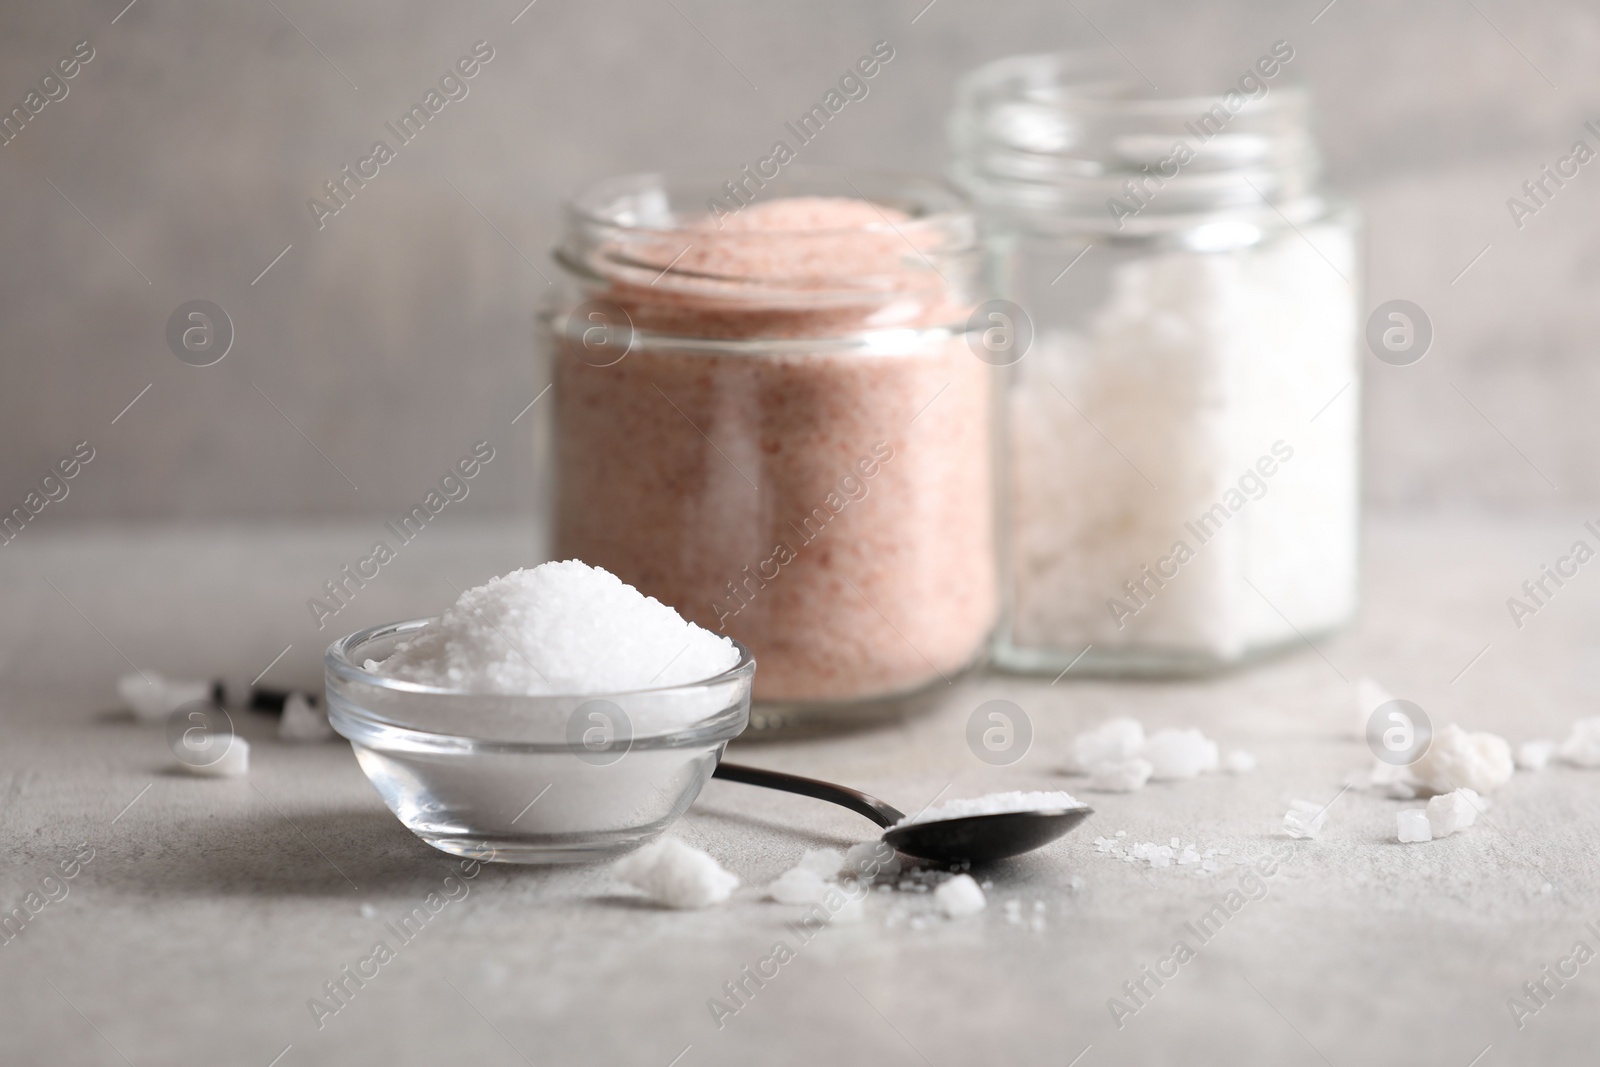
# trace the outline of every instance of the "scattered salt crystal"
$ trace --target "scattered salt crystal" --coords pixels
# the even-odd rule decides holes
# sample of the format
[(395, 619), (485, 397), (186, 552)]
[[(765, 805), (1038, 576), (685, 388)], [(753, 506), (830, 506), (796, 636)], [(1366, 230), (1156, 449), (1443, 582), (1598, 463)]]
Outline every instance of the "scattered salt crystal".
[(850, 847), (844, 855), (843, 866), (854, 877), (866, 879), (878, 876), (893, 877), (899, 873), (901, 865), (898, 854), (884, 841), (880, 839), (859, 843)]
[(675, 837), (666, 837), (651, 843), (618, 861), (612, 869), (618, 879), (642, 890), (649, 899), (663, 907), (681, 909), (701, 908), (727, 900), (740, 881), (737, 876), (723, 869), (713, 857)]
[(837, 850), (829, 848), (814, 850), (806, 850), (796, 868), (812, 871), (824, 879), (832, 879), (839, 873), (844, 864), (844, 855)]
[(1007, 923), (1013, 925), (1022, 925), (1021, 908), (1021, 901), (1014, 899), (1005, 902), (1004, 907), (1004, 916)]
[(830, 887), (829, 883), (813, 870), (800, 866), (785, 872), (770, 884), (767, 891), (771, 899), (782, 904), (808, 905), (821, 903)]
[(1129, 850), (1126, 857), (1128, 862), (1146, 861), (1151, 868), (1165, 868), (1170, 866), (1175, 853), (1174, 846), (1148, 842), (1134, 844)]
[(1543, 894), (1549, 894), (1553, 893), (1553, 885), (1549, 882), (1542, 884), (1540, 892)]
[(1143, 788), (1151, 776), (1154, 769), (1151, 763), (1140, 757), (1121, 761), (1099, 763), (1090, 769), (1090, 778), (1087, 788), (1094, 791), (1109, 792), (1132, 792)]
[(1478, 797), (1474, 791), (1463, 788), (1450, 793), (1436, 796), (1430, 799), (1425, 810), (1432, 838), (1441, 838), (1473, 825), (1479, 812)]
[(376, 908), (371, 903), (362, 903), (359, 908), (359, 912), (362, 917), (370, 919), (376, 917), (378, 913)]
[(978, 913), (986, 908), (986, 899), (982, 889), (970, 875), (959, 874), (941, 883), (933, 895), (942, 913), (948, 918), (960, 918)]
[(923, 916), (919, 915), (911, 918), (908, 924), (911, 929), (918, 931), (925, 929), (929, 924), (927, 919)]
[(1124, 830), (1117, 830), (1114, 836), (1118, 838), (1124, 838), (1127, 836), (1127, 832)]
[(1600, 767), (1600, 717), (1591, 717), (1574, 723), (1571, 732), (1561, 745), (1560, 754), (1564, 760), (1577, 766), (1587, 768)]
[(1230, 773), (1239, 774), (1248, 773), (1256, 769), (1257, 765), (1256, 757), (1252, 753), (1242, 750), (1234, 750), (1229, 752), (1223, 761), (1223, 768)]
[(140, 722), (162, 723), (181, 706), (197, 701), (210, 701), (212, 694), (212, 684), (204, 681), (185, 681), (166, 679), (155, 671), (145, 670), (121, 676), (117, 682), (117, 693), (124, 704)]
[(1050, 811), (1083, 807), (1084, 806), (1069, 794), (1061, 791), (1016, 792), (993, 793), (982, 797), (950, 800), (901, 820), (896, 827), (981, 815), (1034, 811)]
[(379, 667), (383, 675), (415, 683), (476, 693), (525, 694), (564, 694), (609, 693), (680, 685), (710, 678), (731, 669), (738, 661), (737, 648), (727, 639), (685, 621), (678, 613), (603, 570), (572, 559), (518, 570), (462, 593), (454, 606), (398, 647)]
[[(1488, 793), (1509, 781), (1515, 770), (1509, 743), (1500, 736), (1485, 732), (1469, 733), (1456, 724), (1451, 724), (1434, 734), (1429, 750), (1411, 768), (1422, 783), (1438, 794), (1468, 787), (1481, 795)], [(1600, 744), (1600, 730), (1595, 740)], [(1600, 752), (1596, 763), (1600, 766)]]
[(1404, 809), (1397, 813), (1397, 831), (1398, 841), (1406, 843), (1431, 841), (1432, 834), (1427, 810), (1420, 808)]
[(1208, 739), (1197, 729), (1168, 729), (1158, 731), (1148, 739), (1140, 755), (1152, 765), (1152, 779), (1159, 780), (1190, 778), (1208, 770), (1215, 770), (1219, 761), (1217, 743)]
[(305, 694), (294, 691), (286, 698), (279, 724), (278, 735), (280, 739), (293, 742), (318, 742), (332, 739), (334, 733), (325, 714), (312, 705)]
[(1545, 740), (1535, 740), (1522, 743), (1516, 748), (1515, 763), (1519, 769), (1533, 771), (1545, 770), (1556, 750), (1555, 742)]
[(1284, 829), (1292, 838), (1304, 839), (1315, 838), (1321, 830), (1326, 820), (1327, 807), (1307, 801), (1296, 799), (1291, 802), (1291, 807), (1284, 817), (1283, 823)]
[(233, 735), (225, 739), (226, 747), (219, 757), (214, 757), (208, 747), (202, 758), (211, 762), (188, 762), (182, 758), (180, 745), (179, 766), (192, 774), (205, 777), (241, 777), (248, 773), (249, 761), (249, 744), (243, 738)]
[(1144, 729), (1138, 721), (1130, 718), (1114, 718), (1101, 724), (1093, 730), (1080, 733), (1073, 741), (1071, 762), (1073, 769), (1081, 773), (1091, 773), (1095, 767), (1104, 763), (1126, 761), (1138, 755), (1145, 742)]
[(1073, 892), (1081, 892), (1087, 885), (1086, 880), (1081, 876), (1073, 876), (1069, 882), (1069, 889)]

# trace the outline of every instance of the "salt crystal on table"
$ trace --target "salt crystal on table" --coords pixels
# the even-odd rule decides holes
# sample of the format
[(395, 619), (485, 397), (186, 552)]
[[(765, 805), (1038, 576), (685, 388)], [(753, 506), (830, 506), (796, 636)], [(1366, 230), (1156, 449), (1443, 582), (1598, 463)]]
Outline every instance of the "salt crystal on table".
[(1600, 767), (1600, 717), (1591, 717), (1574, 723), (1572, 730), (1561, 746), (1560, 755), (1565, 761), (1584, 768), (1593, 768)]
[(829, 848), (814, 850), (807, 850), (795, 868), (813, 871), (823, 879), (832, 879), (839, 873), (844, 863), (844, 855), (837, 850)]
[(1515, 762), (1518, 769), (1533, 771), (1545, 770), (1556, 750), (1555, 742), (1545, 740), (1535, 740), (1519, 744), (1515, 754)]
[(1086, 886), (1086, 880), (1080, 876), (1073, 876), (1069, 882), (1069, 889), (1073, 892), (1081, 892)]
[(674, 837), (666, 837), (651, 843), (616, 862), (612, 872), (618, 879), (641, 889), (650, 900), (663, 907), (678, 909), (701, 908), (727, 900), (739, 883), (739, 878), (721, 867), (712, 856)]
[(1204, 771), (1215, 770), (1219, 763), (1217, 743), (1208, 739), (1197, 729), (1169, 729), (1159, 730), (1148, 739), (1140, 755), (1152, 765), (1152, 778), (1156, 780), (1178, 779), (1194, 777)]
[(1425, 810), (1432, 838), (1441, 838), (1473, 825), (1479, 812), (1478, 797), (1474, 791), (1464, 788), (1447, 794), (1436, 796), (1430, 799)]
[(814, 871), (801, 866), (786, 871), (770, 884), (767, 891), (772, 900), (782, 904), (820, 904), (831, 885)]
[(182, 705), (198, 701), (210, 701), (213, 690), (212, 684), (204, 681), (183, 681), (166, 679), (155, 671), (145, 670), (121, 676), (117, 682), (117, 693), (124, 704), (140, 722), (162, 722)]
[(1101, 764), (1126, 761), (1137, 755), (1145, 742), (1144, 729), (1138, 721), (1130, 718), (1114, 718), (1101, 724), (1093, 730), (1078, 734), (1073, 743), (1071, 763), (1074, 770), (1081, 773), (1092, 773), (1093, 769)]
[(1223, 768), (1230, 773), (1238, 774), (1251, 772), (1257, 768), (1257, 761), (1255, 755), (1243, 750), (1234, 750), (1229, 752), (1223, 761)]
[(1302, 800), (1292, 800), (1290, 809), (1284, 816), (1283, 825), (1286, 832), (1292, 837), (1300, 839), (1314, 838), (1321, 830), (1326, 820), (1326, 807)]
[(899, 873), (901, 864), (898, 853), (884, 841), (880, 839), (858, 843), (850, 847), (844, 855), (843, 866), (851, 876), (864, 879), (878, 876), (893, 877)]
[(1151, 776), (1154, 769), (1151, 763), (1143, 759), (1134, 758), (1122, 761), (1100, 763), (1091, 768), (1088, 789), (1103, 792), (1132, 792), (1143, 788)]
[(325, 714), (311, 704), (305, 694), (293, 691), (285, 700), (279, 724), (278, 735), (280, 739), (293, 742), (319, 742), (331, 739), (334, 734)]
[[(226, 740), (226, 747), (221, 756), (207, 763), (196, 763), (186, 762), (180, 757), (179, 764), (183, 769), (198, 776), (209, 777), (239, 777), (248, 773), (249, 761), (249, 743), (237, 736), (228, 736)], [(208, 751), (204, 758), (211, 759)]]
[(981, 888), (969, 874), (959, 874), (941, 883), (934, 893), (934, 898), (942, 913), (948, 918), (960, 918), (978, 913), (986, 908), (986, 898)]
[(1410, 767), (1417, 777), (1436, 793), (1445, 793), (1460, 788), (1469, 788), (1480, 794), (1488, 793), (1509, 781), (1515, 770), (1509, 743), (1504, 738), (1487, 732), (1469, 733), (1455, 723), (1435, 733), (1428, 751)]
[(1431, 841), (1432, 836), (1428, 812), (1421, 808), (1403, 810), (1397, 813), (1397, 829), (1398, 841), (1406, 843)]

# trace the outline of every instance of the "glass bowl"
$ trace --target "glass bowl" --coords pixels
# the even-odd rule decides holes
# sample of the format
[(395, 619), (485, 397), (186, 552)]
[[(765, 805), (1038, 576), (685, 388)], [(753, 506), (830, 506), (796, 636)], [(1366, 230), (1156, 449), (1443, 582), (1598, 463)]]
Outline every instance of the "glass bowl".
[(365, 668), (366, 661), (384, 661), (399, 643), (434, 620), (420, 619), (366, 628), (331, 644), (325, 655), (327, 703), (330, 725), (351, 743), (362, 770), (400, 821), (423, 841), (447, 853), (488, 861), (537, 864), (586, 862), (616, 856), (657, 836), (687, 809), (712, 774), (727, 742), (745, 730), (756, 663), (748, 649), (735, 642), (741, 657), (731, 670), (696, 683), (615, 693), (538, 696), (468, 693), (390, 679)]

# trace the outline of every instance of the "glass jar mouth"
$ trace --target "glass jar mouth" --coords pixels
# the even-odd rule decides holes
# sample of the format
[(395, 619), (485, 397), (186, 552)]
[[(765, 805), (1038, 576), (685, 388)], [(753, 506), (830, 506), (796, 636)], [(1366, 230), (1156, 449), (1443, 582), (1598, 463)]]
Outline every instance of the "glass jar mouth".
[(948, 131), (953, 150), (952, 178), (984, 207), (1086, 217), (1092, 229), (1142, 233), (1217, 213), (1310, 218), (1326, 211), (1317, 187), (1321, 161), (1310, 133), (1308, 93), (1282, 77), (1281, 65), (1247, 69), (1235, 85), (1214, 94), (1163, 94), (1132, 78), (1125, 63), (1095, 50), (1015, 56), (979, 67), (960, 78)]
[(605, 180), (567, 204), (566, 231), (554, 257), (586, 299), (615, 305), (633, 328), (683, 336), (731, 338), (833, 336), (868, 329), (919, 327), (959, 320), (975, 287), (981, 259), (976, 220), (965, 194), (944, 180), (884, 171), (786, 167), (765, 181), (746, 168), (731, 181), (709, 173), (643, 173)]
[[(907, 218), (897, 222), (882, 214), (864, 224), (814, 229), (742, 227), (732, 233), (755, 241), (797, 237), (833, 237), (858, 233), (946, 231), (969, 234), (970, 206), (960, 190), (942, 180), (893, 171), (790, 166), (768, 179), (747, 168), (731, 173), (704, 171), (642, 172), (605, 179), (569, 199), (565, 208), (570, 225), (601, 228), (619, 233), (679, 235), (687, 233), (705, 234), (708, 221), (712, 227), (752, 203), (784, 197), (852, 198), (903, 212)], [(727, 214), (714, 213), (708, 205), (719, 200)], [(740, 196), (730, 195), (730, 184)]]

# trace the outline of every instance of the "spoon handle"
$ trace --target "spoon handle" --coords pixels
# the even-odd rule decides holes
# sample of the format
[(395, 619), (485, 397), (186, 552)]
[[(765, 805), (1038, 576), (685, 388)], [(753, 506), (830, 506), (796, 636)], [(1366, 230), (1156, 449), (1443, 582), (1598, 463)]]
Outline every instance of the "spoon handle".
[(881, 827), (888, 828), (905, 818), (903, 813), (885, 802), (858, 790), (813, 779), (736, 764), (721, 762), (715, 769), (713, 777), (731, 781), (803, 795), (841, 805), (871, 820)]

